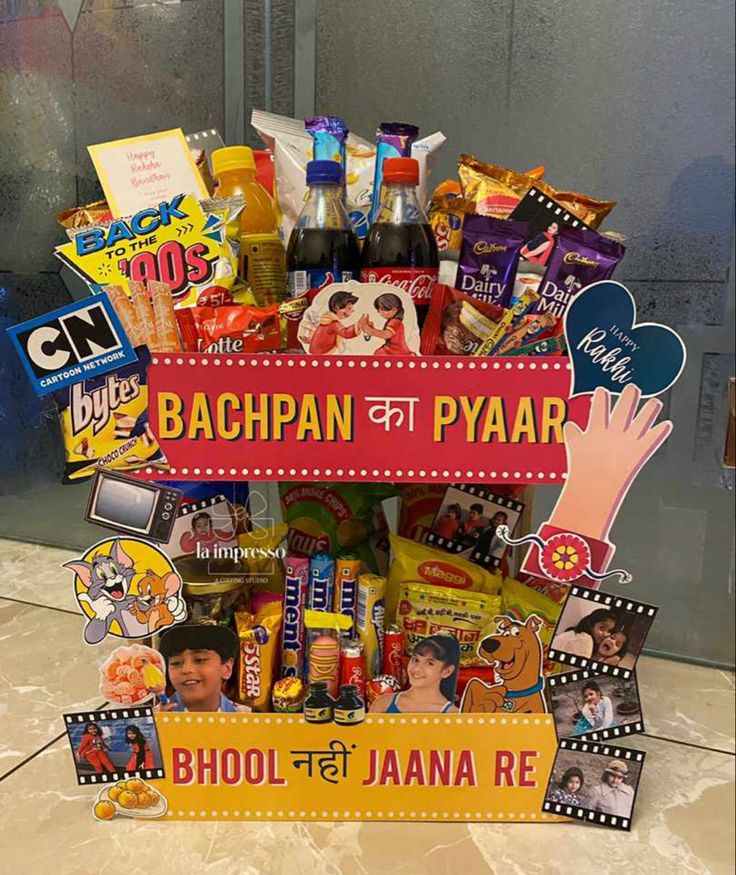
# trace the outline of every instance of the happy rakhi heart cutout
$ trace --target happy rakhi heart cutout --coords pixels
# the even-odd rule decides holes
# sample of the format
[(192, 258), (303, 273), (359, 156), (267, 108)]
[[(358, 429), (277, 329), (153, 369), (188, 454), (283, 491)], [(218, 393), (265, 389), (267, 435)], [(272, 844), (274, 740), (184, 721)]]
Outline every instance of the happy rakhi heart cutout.
[(573, 374), (571, 396), (590, 393), (600, 386), (606, 388), (613, 394), (620, 394), (626, 385), (633, 383), (640, 389), (643, 397), (660, 395), (674, 384), (683, 370), (686, 357), (685, 345), (679, 335), (667, 326), (656, 323), (636, 323), (636, 306), (632, 295), (623, 284), (608, 280), (591, 284), (576, 295), (567, 310), (565, 318), (565, 333)]

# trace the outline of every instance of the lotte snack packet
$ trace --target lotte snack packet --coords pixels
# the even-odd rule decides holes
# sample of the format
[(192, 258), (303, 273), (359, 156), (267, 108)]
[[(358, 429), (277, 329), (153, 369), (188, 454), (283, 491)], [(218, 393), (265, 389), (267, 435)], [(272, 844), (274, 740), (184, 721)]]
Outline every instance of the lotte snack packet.
[(238, 701), (257, 711), (267, 711), (274, 677), (283, 610), (283, 598), (273, 598), (264, 603), (254, 613), (244, 612), (235, 612), (236, 629), (239, 641), (238, 682)]
[(81, 381), (54, 393), (59, 413), (65, 449), (64, 484), (91, 478), (98, 467), (127, 472), (148, 465), (167, 471), (168, 463), (148, 423), (147, 368), (150, 361), (150, 352), (144, 347), (137, 347), (138, 361), (99, 377)]
[(255, 353), (279, 351), (283, 345), (278, 305), (262, 307), (237, 304), (225, 304), (221, 306), (194, 306), (175, 311), (185, 351), (191, 352), (226, 353)]
[(620, 242), (587, 229), (562, 228), (539, 289), (540, 298), (530, 307), (530, 313), (551, 316), (560, 326), (570, 301), (580, 291), (591, 283), (611, 278), (626, 249)]
[(479, 215), (467, 215), (464, 221), (462, 231), (462, 241), (455, 287), (460, 290), (482, 301), (508, 307), (512, 296), (521, 250), (530, 233), (529, 223), (496, 219), (492, 217)]
[(414, 647), (421, 639), (435, 634), (450, 633), (459, 640), (461, 666), (486, 665), (485, 661), (477, 654), (477, 648), (486, 628), (501, 611), (501, 596), (465, 591), (419, 583), (409, 582), (401, 585), (397, 619), (404, 636), (404, 656), (410, 656)]
[(386, 624), (395, 622), (399, 595), (402, 585), (412, 582), (429, 585), (440, 588), (477, 592), (493, 595), (500, 593), (502, 575), (485, 569), (465, 559), (393, 534), (390, 537), (392, 560), (387, 579), (386, 592)]

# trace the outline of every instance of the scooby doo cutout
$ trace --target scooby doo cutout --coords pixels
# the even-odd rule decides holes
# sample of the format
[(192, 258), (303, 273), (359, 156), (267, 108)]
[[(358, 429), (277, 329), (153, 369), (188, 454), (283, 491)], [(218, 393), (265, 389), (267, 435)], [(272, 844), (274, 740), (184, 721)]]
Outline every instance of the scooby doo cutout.
[(543, 693), (544, 682), (542, 669), (543, 649), (538, 633), (542, 625), (541, 619), (532, 613), (523, 624), (505, 616), (494, 617), (499, 634), (488, 636), (481, 641), (478, 648), (479, 655), (493, 666), (501, 682), (490, 686), (477, 678), (471, 679), (465, 689), (461, 705), (462, 713), (547, 713)]
[(166, 628), (185, 619), (187, 612), (181, 593), (182, 581), (168, 557), (150, 543), (134, 538), (116, 538), (98, 542), (80, 558), (63, 564), (75, 573), (75, 594), (79, 605), (88, 620), (84, 632), (84, 640), (89, 644), (98, 644), (108, 635), (124, 638), (141, 638)]

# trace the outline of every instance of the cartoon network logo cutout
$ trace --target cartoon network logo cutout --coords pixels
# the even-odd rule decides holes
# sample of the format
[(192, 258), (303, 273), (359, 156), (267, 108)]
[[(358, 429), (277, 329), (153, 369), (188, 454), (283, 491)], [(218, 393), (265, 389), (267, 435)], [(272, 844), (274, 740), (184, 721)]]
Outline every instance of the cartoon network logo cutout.
[(84, 299), (7, 329), (8, 334), (19, 355), (36, 393), (41, 395), (105, 373), (136, 361), (137, 357), (107, 296), (103, 294), (90, 298)]

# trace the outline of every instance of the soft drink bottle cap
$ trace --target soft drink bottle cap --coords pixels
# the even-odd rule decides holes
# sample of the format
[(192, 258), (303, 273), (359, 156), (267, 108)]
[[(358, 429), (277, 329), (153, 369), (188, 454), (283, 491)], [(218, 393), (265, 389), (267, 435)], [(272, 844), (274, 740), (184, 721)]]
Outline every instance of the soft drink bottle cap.
[(255, 170), (255, 161), (252, 148), (245, 146), (232, 146), (215, 150), (211, 154), (213, 176), (218, 177), (221, 172), (238, 169), (248, 169)]
[(338, 162), (327, 160), (314, 160), (307, 163), (306, 172), (306, 179), (307, 185), (324, 184), (339, 184), (342, 179), (342, 165)]
[(412, 184), (416, 185), (419, 181), (419, 164), (417, 160), (409, 157), (393, 157), (384, 159), (383, 166), (383, 183), (395, 182)]

